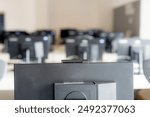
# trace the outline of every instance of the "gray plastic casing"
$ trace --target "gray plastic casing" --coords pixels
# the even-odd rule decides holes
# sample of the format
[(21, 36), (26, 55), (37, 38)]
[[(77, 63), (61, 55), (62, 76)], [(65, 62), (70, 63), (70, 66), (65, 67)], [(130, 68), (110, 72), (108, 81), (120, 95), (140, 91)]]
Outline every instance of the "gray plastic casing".
[(117, 93), (117, 97), (115, 97), (119, 100), (130, 100), (134, 99), (133, 80), (133, 64), (131, 63), (74, 63), (58, 64), (55, 63), (51, 64), (21, 64), (15, 65), (15, 81), (14, 79), (15, 85), (15, 99), (18, 100), (53, 100), (54, 98), (54, 83), (67, 82), (114, 82), (118, 85), (116, 87)]

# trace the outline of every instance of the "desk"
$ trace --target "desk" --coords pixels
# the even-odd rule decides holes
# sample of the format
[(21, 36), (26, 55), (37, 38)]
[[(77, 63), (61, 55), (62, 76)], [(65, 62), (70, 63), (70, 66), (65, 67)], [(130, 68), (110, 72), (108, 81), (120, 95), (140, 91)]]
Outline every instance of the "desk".
[(103, 56), (103, 62), (117, 62), (118, 58), (116, 53), (111, 54), (113, 53), (104, 53)]
[(0, 79), (0, 101), (2, 99), (9, 100), (13, 100), (14, 98), (14, 72), (12, 71), (8, 71), (7, 73), (1, 81)]
[(10, 58), (8, 53), (0, 53), (0, 59), (6, 61), (4, 62), (8, 63), (10, 59), (8, 58)]
[(1, 81), (0, 79), (0, 90), (14, 90), (14, 72), (12, 71), (8, 72), (7, 73), (2, 79)]
[[(7, 53), (0, 53), (0, 59), (4, 60), (5, 62), (9, 63), (11, 63), (7, 65), (7, 72), (3, 79), (1, 80), (0, 81), (0, 99), (14, 99), (14, 71), (12, 71), (14, 64), (18, 63), (22, 63), (22, 61), (20, 60), (10, 60), (9, 58), (9, 54)], [(63, 60), (66, 59), (65, 51), (65, 47), (63, 46), (59, 46), (57, 45), (53, 47), (54, 49), (53, 51), (49, 53), (48, 58), (46, 61), (46, 63), (60, 63), (62, 59)], [(1, 48), (3, 47), (1, 46), (0, 46)]]
[(134, 85), (134, 89), (150, 89), (150, 84), (144, 75), (134, 75), (134, 81), (133, 79)]
[(135, 98), (138, 100), (150, 100), (150, 89), (140, 89), (142, 90), (137, 90), (135, 93)]
[[(8, 68), (7, 73), (4, 78), (0, 81), (0, 99), (13, 99), (13, 94), (12, 96), (14, 89), (14, 72), (10, 70), (14, 67), (13, 66), (12, 64), (7, 66), (9, 67)], [(55, 46), (54, 49), (54, 51), (50, 53), (49, 54), (48, 58), (50, 58), (46, 60), (46, 63), (60, 63), (62, 59), (65, 59), (66, 58), (65, 51), (65, 47), (63, 46)], [(134, 75), (134, 89), (150, 89), (150, 84), (147, 80), (144, 75)], [(104, 60), (104, 62), (115, 62), (117, 59), (117, 55), (115, 54), (105, 53), (103, 58)], [(8, 98), (4, 98), (3, 94), (6, 95), (8, 95), (4, 97), (7, 97), (8, 96)], [(17, 62), (19, 62), (18, 60)], [(5, 92), (6, 90), (6, 94)]]
[(48, 54), (48, 59), (45, 60), (46, 63), (61, 63), (61, 59), (62, 60), (66, 59), (65, 48), (66, 47), (62, 45), (60, 46), (61, 45), (57, 45), (53, 47), (53, 51)]

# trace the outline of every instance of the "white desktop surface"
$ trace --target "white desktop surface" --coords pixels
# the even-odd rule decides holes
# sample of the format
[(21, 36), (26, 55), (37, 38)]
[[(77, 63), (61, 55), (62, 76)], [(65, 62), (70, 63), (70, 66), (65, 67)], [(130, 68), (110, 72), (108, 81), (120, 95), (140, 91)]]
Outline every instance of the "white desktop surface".
[(12, 72), (7, 72), (7, 73), (2, 79), (1, 81), (0, 79), (0, 90), (14, 90), (14, 72), (10, 71)]
[[(13, 64), (9, 64), (7, 67), (7, 72), (3, 79), (1, 80), (0, 81), (0, 91), (14, 91), (14, 71), (12, 71), (13, 67)], [(48, 63), (60, 63), (61, 61), (62, 60), (66, 58), (65, 51), (65, 47), (63, 46), (55, 46), (54, 49), (54, 51), (49, 53), (48, 59), (45, 61)], [(150, 84), (147, 80), (144, 75), (134, 75), (134, 89), (150, 89)], [(117, 60), (117, 56), (118, 55), (114, 54), (105, 53), (103, 58), (104, 60), (104, 62), (115, 62)], [(7, 57), (2, 59), (8, 59), (8, 55), (6, 55), (2, 54), (5, 56), (0, 56), (0, 60), (3, 57)], [(12, 60), (6, 60), (10, 63), (13, 63)], [(14, 63), (20, 62), (17, 60)]]
[(134, 85), (134, 89), (150, 89), (150, 83), (146, 78), (144, 75), (134, 75), (134, 81), (133, 79)]
[(6, 61), (4, 62), (9, 62), (10, 59), (8, 58), (10, 58), (8, 53), (0, 53), (0, 59)]
[(53, 51), (48, 54), (48, 59), (46, 59), (46, 63), (61, 63), (61, 59), (62, 60), (66, 59), (65, 48), (65, 46), (61, 45), (62, 46), (59, 45), (55, 45), (57, 46), (53, 46)]

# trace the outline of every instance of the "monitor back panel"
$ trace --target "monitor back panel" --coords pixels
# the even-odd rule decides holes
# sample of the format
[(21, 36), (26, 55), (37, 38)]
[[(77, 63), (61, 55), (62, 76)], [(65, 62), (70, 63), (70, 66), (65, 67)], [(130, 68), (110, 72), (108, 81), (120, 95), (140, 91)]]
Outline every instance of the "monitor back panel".
[(132, 63), (108, 63), (94, 64), (90, 63), (90, 64), (85, 63), (81, 64), (79, 63), (75, 63), (73, 64), (69, 63), (67, 64), (31, 64), (25, 65), (21, 64), (19, 65), (15, 65), (15, 99), (18, 100), (53, 100), (54, 98), (54, 83), (67, 82), (108, 82), (116, 82), (117, 84), (117, 99), (120, 100), (129, 100), (134, 98), (133, 87), (133, 67)]

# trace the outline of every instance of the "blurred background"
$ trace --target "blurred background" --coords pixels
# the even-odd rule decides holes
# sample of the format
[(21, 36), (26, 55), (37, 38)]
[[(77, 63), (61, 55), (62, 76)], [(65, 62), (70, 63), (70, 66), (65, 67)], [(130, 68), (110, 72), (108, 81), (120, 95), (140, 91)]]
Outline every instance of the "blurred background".
[(134, 90), (144, 89), (144, 93), (149, 94), (149, 90), (150, 86), (148, 78), (143, 75), (144, 71), (144, 62), (150, 58), (149, 50), (150, 48), (150, 17), (149, 13), (150, 9), (149, 5), (150, 1), (146, 0), (0, 0), (0, 99), (14, 99), (14, 64), (46, 63), (61, 63), (62, 60), (70, 60), (75, 61), (77, 60), (95, 62), (133, 62), (134, 66)]

